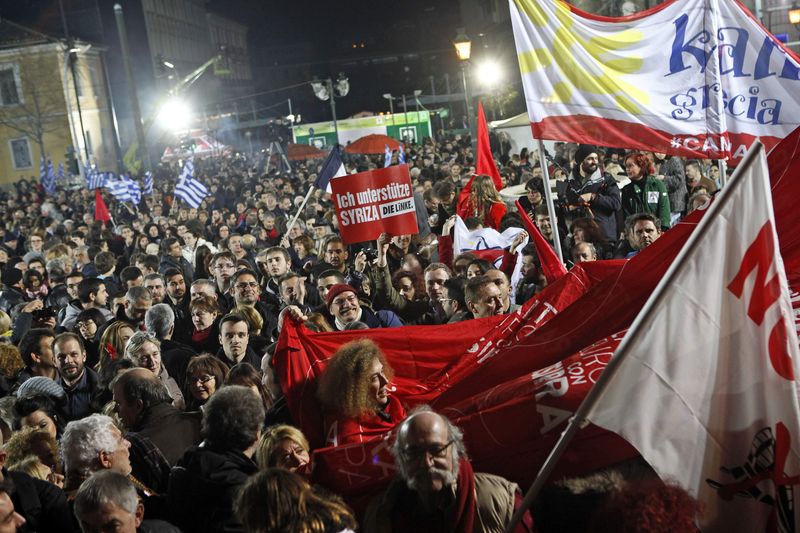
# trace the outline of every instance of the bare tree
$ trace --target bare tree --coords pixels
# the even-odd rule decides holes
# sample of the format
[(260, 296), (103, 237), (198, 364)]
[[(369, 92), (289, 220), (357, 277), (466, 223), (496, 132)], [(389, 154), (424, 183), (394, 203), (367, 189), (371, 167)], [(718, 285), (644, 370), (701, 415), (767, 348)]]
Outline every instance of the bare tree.
[(69, 126), (64, 90), (59, 59), (61, 54), (57, 49), (41, 50), (28, 50), (20, 47), (20, 54), (14, 58), (14, 63), (6, 63), (14, 78), (3, 72), (0, 87), (0, 126), (4, 126), (30, 138), (39, 146), (41, 157), (46, 158), (44, 138), (47, 133), (61, 129), (68, 130)]

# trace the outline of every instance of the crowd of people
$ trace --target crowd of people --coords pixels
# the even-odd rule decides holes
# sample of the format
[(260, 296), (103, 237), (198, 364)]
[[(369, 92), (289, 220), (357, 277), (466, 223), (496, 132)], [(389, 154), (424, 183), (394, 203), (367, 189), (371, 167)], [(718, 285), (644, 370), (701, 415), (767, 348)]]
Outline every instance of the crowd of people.
[[(292, 225), (292, 218), (319, 171), (319, 160), (264, 172), (264, 161), (229, 156), (195, 161), (195, 174), (212, 192), (197, 209), (182, 205), (172, 193), (178, 168), (162, 167), (155, 172), (155, 191), (134, 207), (105, 196), (115, 218), (111, 224), (94, 221), (94, 190), (61, 187), (51, 196), (34, 180), (19, 182), (3, 194), (0, 215), (0, 433), (0, 531), (246, 531), (250, 532), (431, 531), (503, 531), (522, 501), (521, 489), (511, 480), (473, 470), (460, 428), (427, 406), (407, 406), (392, 391), (392, 369), (378, 345), (365, 338), (345, 344), (332, 357), (315, 387), (328, 447), (390, 437), (398, 478), (369, 502), (351, 502), (312, 481), (313, 449), (290, 415), (271, 359), (284, 322), (291, 319), (316, 332), (445, 324), (515, 312), (548, 284), (535, 248), (520, 233), (498, 266), (470, 252), (454, 253), (452, 231), (459, 215), (469, 230), (522, 228), (525, 215), (569, 264), (634, 256), (690, 211), (702, 206), (720, 185), (711, 162), (559, 142), (553, 156), (540, 161), (537, 152), (512, 154), (505, 143), (493, 143), (502, 187), (488, 176), (476, 175), (475, 156), (468, 138), (446, 137), (405, 146), (418, 214), (418, 235), (383, 235), (372, 243), (344, 243), (329, 193), (317, 189)], [(670, 516), (658, 531), (690, 531), (698, 509), (689, 496), (660, 483), (641, 464), (630, 467), (624, 480), (607, 473), (589, 489), (565, 483), (552, 487), (520, 522), (516, 531), (615, 531), (622, 522), (639, 532), (637, 517)], [(349, 174), (383, 166), (383, 156), (345, 156)], [(524, 184), (521, 214), (506, 205), (497, 189)], [(545, 199), (544, 164), (555, 181), (556, 220), (552, 220)], [(581, 513), (555, 514), (566, 498), (579, 498)], [(516, 255), (522, 255), (521, 281), (510, 283)]]

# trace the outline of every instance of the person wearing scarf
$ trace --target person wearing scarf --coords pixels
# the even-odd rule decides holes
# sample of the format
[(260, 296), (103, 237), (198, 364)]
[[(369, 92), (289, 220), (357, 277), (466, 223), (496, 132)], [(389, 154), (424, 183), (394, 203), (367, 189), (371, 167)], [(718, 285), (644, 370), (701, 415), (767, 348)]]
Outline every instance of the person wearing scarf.
[[(398, 476), (383, 493), (375, 497), (369, 504), (362, 525), (362, 531), (366, 533), (383, 533), (413, 531), (417, 533), (444, 533), (503, 532), (510, 523), (512, 516), (523, 499), (517, 484), (495, 475), (474, 472), (465, 452), (462, 432), (445, 417), (425, 405), (416, 407), (399, 426), (392, 450), (398, 470)], [(532, 519), (527, 511), (514, 533), (533, 532)]]

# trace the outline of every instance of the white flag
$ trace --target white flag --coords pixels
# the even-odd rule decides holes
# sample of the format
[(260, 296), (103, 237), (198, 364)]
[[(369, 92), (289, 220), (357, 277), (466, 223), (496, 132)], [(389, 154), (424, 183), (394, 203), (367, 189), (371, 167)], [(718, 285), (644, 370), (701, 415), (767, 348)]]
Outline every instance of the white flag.
[(663, 282), (665, 291), (655, 290), (653, 313), (643, 313), (629, 332), (629, 347), (614, 357), (623, 357), (606, 390), (587, 416), (590, 422), (619, 434), (637, 448), (663, 479), (679, 483), (706, 506), (701, 525), (704, 531), (736, 532), (800, 531), (796, 512), (800, 490), (800, 463), (800, 413), (796, 386), (798, 346), (788, 288), (777, 242), (766, 161), (761, 145), (756, 153), (746, 157), (734, 178), (709, 210), (687, 252)]

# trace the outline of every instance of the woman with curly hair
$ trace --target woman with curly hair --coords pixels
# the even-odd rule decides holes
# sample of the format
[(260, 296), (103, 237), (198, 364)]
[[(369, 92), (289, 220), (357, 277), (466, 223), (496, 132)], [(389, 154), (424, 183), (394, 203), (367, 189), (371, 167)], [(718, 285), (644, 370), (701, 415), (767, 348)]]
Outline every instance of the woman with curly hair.
[(302, 474), (310, 462), (310, 446), (306, 437), (298, 428), (285, 424), (280, 424), (269, 427), (262, 435), (257, 446), (254, 457), (260, 470), (276, 467)]
[(459, 196), (457, 212), (462, 219), (466, 219), (470, 217), (477, 217), (483, 221), (484, 227), (490, 227), (499, 231), (500, 221), (506, 213), (507, 209), (498, 192), (492, 177), (487, 175), (476, 175), (462, 190)]
[(423, 299), (427, 296), (423, 280), (416, 274), (410, 271), (398, 271), (393, 275), (392, 284), (399, 294), (408, 301), (413, 301)]
[(279, 468), (270, 468), (251, 477), (240, 492), (235, 506), (237, 515), (241, 520), (246, 532), (254, 533), (342, 533), (355, 531), (356, 521), (352, 510), (337, 496), (321, 493), (298, 474)]
[(319, 379), (318, 396), (326, 412), (325, 422), (328, 445), (337, 446), (350, 443), (361, 442), (380, 436), (391, 430), (395, 425), (405, 417), (405, 408), (395, 396), (389, 394), (390, 390), (388, 386), (393, 376), (393, 372), (380, 348), (370, 339), (362, 339), (343, 344), (332, 357)]
[(99, 347), (99, 361), (95, 370), (101, 372), (104, 365), (111, 361), (124, 358), (124, 353), (125, 347), (128, 341), (134, 334), (134, 329), (130, 324), (124, 321), (116, 321), (107, 327), (101, 337)]
[(224, 383), (228, 372), (227, 366), (215, 356), (208, 353), (204, 353), (192, 358), (188, 363), (183, 391), (188, 411), (195, 411), (201, 408)]

